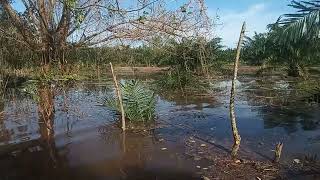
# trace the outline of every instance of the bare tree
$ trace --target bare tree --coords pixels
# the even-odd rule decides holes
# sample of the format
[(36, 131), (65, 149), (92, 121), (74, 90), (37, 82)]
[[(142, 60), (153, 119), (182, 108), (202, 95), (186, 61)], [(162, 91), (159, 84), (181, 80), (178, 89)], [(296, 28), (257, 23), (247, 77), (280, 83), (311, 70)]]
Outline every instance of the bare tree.
[(239, 134), (236, 121), (235, 110), (235, 89), (238, 71), (238, 67), (239, 63), (241, 49), (242, 43), (244, 37), (246, 25), (244, 21), (242, 27), (239, 40), (237, 47), (236, 58), (234, 64), (234, 74), (232, 82), (231, 92), (230, 101), (230, 113), (231, 125), (233, 134), (234, 142), (231, 154), (234, 159), (236, 157), (240, 146), (241, 140), (241, 138)]
[(211, 24), (206, 13), (206, 8), (203, 0), (172, 1), (160, 0), (122, 0), (124, 1), (116, 0), (22, 0), (25, 9), (18, 12), (10, 2), (10, 0), (0, 0), (0, 4), (4, 10), (9, 16), (13, 24), (17, 29), (23, 41), (34, 51), (42, 55), (42, 64), (47, 65), (54, 59), (59, 59), (61, 64), (65, 64), (64, 57), (64, 52), (67, 48), (85, 46), (95, 46), (108, 43), (113, 43), (119, 39), (123, 42), (134, 40), (144, 41), (150, 39), (155, 36), (163, 36), (180, 37), (195, 36), (207, 33)]

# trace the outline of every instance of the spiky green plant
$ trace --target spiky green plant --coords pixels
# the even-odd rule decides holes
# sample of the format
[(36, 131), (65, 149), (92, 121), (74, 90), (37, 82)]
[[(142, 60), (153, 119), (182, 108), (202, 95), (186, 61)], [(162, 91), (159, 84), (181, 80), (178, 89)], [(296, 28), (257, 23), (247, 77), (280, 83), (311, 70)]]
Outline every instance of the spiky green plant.
[[(154, 120), (155, 116), (155, 111), (156, 101), (154, 92), (153, 92), (143, 85), (140, 81), (134, 80), (127, 80), (120, 83), (121, 87), (121, 91), (123, 103), (126, 119), (132, 122), (145, 122), (149, 121)], [(106, 100), (105, 105), (119, 112), (120, 112), (120, 109), (117, 97), (113, 96), (106, 98)]]

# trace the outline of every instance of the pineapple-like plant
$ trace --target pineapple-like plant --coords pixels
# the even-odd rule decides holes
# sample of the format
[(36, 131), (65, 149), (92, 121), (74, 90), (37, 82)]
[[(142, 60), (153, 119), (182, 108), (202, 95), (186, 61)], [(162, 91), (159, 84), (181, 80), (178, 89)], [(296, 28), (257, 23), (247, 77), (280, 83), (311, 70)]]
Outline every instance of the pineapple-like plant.
[[(126, 80), (120, 83), (123, 105), (126, 119), (132, 122), (145, 122), (149, 121), (154, 120), (155, 116), (155, 110), (156, 100), (154, 92), (153, 92), (143, 85), (140, 81), (136, 80)], [(118, 112), (120, 112), (120, 108), (118, 100), (118, 98), (114, 96), (111, 96), (106, 99), (105, 105), (109, 107)]]

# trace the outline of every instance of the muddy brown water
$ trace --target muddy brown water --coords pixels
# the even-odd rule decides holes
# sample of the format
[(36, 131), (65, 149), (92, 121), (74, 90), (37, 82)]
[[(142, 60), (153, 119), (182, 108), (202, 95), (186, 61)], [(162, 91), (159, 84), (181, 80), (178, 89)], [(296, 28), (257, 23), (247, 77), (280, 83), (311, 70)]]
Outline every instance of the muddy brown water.
[[(114, 112), (107, 107), (101, 106), (107, 94), (112, 92), (112, 82), (79, 82), (69, 86), (57, 84), (36, 89), (40, 97), (33, 97), (19, 91), (6, 96), (3, 106), (3, 113), (0, 117), (0, 179), (149, 179), (200, 179), (199, 167), (208, 167), (211, 162), (207, 160), (197, 161), (187, 155), (185, 142), (188, 138), (196, 136), (206, 140), (222, 150), (228, 152), (232, 144), (228, 106), (230, 86), (231, 82), (227, 80), (216, 80), (211, 82), (206, 93), (197, 93), (185, 95), (181, 92), (166, 94), (164, 89), (157, 97), (157, 121), (161, 126), (151, 131), (136, 133), (128, 132), (124, 134), (118, 129), (112, 127), (117, 119)], [(299, 82), (294, 80), (276, 77), (259, 79), (247, 76), (239, 78), (237, 85), (236, 113), (238, 121), (238, 126), (242, 139), (240, 154), (245, 157), (265, 161), (271, 160), (273, 156), (272, 150), (279, 141), (285, 143), (281, 162), (290, 164), (295, 159), (302, 159), (308, 156), (320, 155), (320, 109), (318, 103), (306, 102), (297, 89)], [(151, 82), (149, 77), (146, 83)]]

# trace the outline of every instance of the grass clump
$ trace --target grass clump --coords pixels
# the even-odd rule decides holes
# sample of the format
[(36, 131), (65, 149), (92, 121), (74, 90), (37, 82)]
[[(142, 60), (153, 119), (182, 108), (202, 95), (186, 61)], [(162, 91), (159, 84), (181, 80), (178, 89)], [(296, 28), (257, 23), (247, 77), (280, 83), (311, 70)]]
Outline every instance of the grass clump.
[[(126, 80), (120, 83), (122, 98), (125, 114), (126, 119), (132, 122), (149, 122), (155, 119), (155, 112), (156, 100), (154, 92), (150, 90), (141, 83), (141, 81), (135, 80)], [(120, 113), (120, 107), (118, 102), (118, 98), (114, 96), (111, 96), (106, 99), (105, 104), (107, 106)]]

